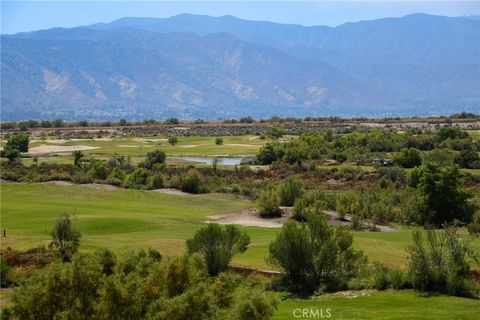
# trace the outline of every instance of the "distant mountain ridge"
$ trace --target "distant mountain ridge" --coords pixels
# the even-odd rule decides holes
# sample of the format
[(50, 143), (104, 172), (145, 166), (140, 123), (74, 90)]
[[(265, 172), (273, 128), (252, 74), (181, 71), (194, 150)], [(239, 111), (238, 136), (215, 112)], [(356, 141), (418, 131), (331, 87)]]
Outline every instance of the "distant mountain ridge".
[(1, 78), (2, 120), (57, 118), (74, 119), (162, 118), (169, 116), (184, 118), (209, 118), (246, 116), (265, 117), (273, 115), (303, 116), (308, 115), (364, 115), (433, 114), (480, 110), (480, 20), (463, 17), (453, 18), (421, 14), (344, 24), (337, 27), (309, 27), (238, 19), (232, 16), (214, 17), (183, 14), (166, 19), (150, 18), (123, 18), (110, 23), (68, 29), (60, 28), (2, 36)]

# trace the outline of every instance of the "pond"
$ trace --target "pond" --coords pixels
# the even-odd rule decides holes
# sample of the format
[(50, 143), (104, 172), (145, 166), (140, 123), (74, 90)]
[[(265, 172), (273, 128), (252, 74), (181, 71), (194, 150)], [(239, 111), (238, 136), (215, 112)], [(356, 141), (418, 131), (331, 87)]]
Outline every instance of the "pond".
[[(212, 165), (215, 158), (215, 157), (205, 157), (185, 156), (178, 156), (174, 157), (169, 157), (169, 159), (180, 160), (197, 163), (203, 164), (207, 164)], [(247, 160), (251, 157), (216, 157), (218, 165), (228, 165), (232, 166), (241, 164), (243, 160)]]

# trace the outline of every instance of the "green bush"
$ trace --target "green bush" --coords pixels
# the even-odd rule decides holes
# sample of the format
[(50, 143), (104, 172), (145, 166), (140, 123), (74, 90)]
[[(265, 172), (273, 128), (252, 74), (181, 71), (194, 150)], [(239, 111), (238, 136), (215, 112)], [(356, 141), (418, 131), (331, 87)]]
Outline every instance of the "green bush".
[(267, 261), (286, 273), (286, 279), (294, 290), (308, 291), (321, 290), (330, 291), (345, 288), (349, 280), (355, 276), (360, 267), (366, 260), (362, 252), (352, 248), (353, 236), (342, 228), (335, 228), (329, 227), (324, 216), (317, 214), (307, 214), (307, 223), (299, 225), (292, 221), (288, 221), (270, 244)]
[(218, 145), (223, 145), (223, 139), (219, 137), (216, 137), (215, 140), (215, 144)]
[(303, 181), (293, 174), (284, 179), (278, 188), (278, 195), (280, 200), (280, 204), (284, 206), (293, 206), (296, 200), (304, 194), (305, 190)]
[(261, 193), (259, 197), (256, 202), (256, 204), (259, 210), (261, 217), (266, 218), (277, 217), (281, 216), (280, 204), (280, 200), (277, 192), (274, 187), (270, 185), (265, 188)]
[(225, 271), (230, 261), (235, 254), (242, 253), (246, 251), (250, 242), (250, 238), (247, 233), (240, 231), (239, 228), (234, 225), (227, 225), (222, 227), (217, 224), (208, 224), (207, 226), (197, 231), (192, 239), (187, 240), (187, 248), (189, 253), (199, 253), (203, 255), (209, 274), (213, 276)]
[(470, 261), (478, 262), (478, 257), (474, 255), (466, 242), (462, 241), (453, 227), (447, 227), (440, 231), (428, 230), (424, 232), (417, 231), (413, 232), (413, 244), (408, 247), (409, 257), (409, 278), (414, 288), (423, 291), (434, 291), (452, 295), (472, 297), (478, 297), (479, 293), (479, 289), (472, 280), (470, 274)]
[(133, 173), (126, 176), (124, 180), (122, 185), (126, 188), (143, 189), (147, 189), (149, 186), (148, 182), (149, 182), (150, 173), (147, 169), (143, 168), (138, 168), (138, 169), (133, 172)]
[(199, 193), (203, 192), (203, 181), (202, 177), (198, 171), (194, 169), (189, 171), (186, 175), (180, 178), (180, 187), (182, 191), (192, 193)]
[(69, 214), (63, 214), (57, 219), (53, 229), (51, 233), (52, 237), (52, 240), (49, 246), (57, 249), (60, 255), (61, 261), (69, 261), (72, 255), (77, 252), (81, 235), (80, 231), (78, 230)]

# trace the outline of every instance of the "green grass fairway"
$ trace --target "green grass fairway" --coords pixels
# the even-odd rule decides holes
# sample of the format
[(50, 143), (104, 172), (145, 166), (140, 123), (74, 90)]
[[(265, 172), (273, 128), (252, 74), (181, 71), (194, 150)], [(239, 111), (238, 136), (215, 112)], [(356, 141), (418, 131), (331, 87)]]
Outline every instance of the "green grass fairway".
[(120, 189), (116, 190), (99, 190), (80, 185), (70, 186), (59, 186), (47, 184), (25, 184), (3, 183), (1, 190), (2, 229), (7, 229), (7, 238), (2, 240), (2, 248), (9, 246), (21, 249), (30, 248), (49, 241), (50, 237), (49, 233), (57, 216), (62, 213), (69, 213), (74, 215), (82, 232), (81, 249), (87, 251), (104, 246), (117, 251), (153, 247), (159, 249), (164, 255), (175, 255), (183, 252), (184, 240), (192, 236), (197, 229), (201, 227), (209, 215), (238, 211), (252, 204), (228, 195), (211, 194), (207, 195), (177, 196), (162, 194), (158, 192)]
[(178, 137), (178, 143), (174, 146), (169, 144), (166, 137), (124, 137), (85, 139), (57, 140), (32, 140), (29, 147), (34, 148), (40, 146), (73, 146), (77, 145), (95, 147), (96, 149), (82, 151), (88, 155), (110, 156), (114, 154), (134, 157), (143, 156), (148, 152), (157, 149), (163, 150), (168, 155), (183, 156), (224, 156), (247, 155), (254, 155), (260, 147), (269, 140), (267, 139), (261, 140), (258, 136), (248, 135), (240, 136), (224, 136), (222, 145), (215, 145), (215, 137), (202, 137), (198, 136)]
[[(314, 299), (287, 299), (280, 302), (278, 311), (272, 320), (283, 320), (304, 319), (308, 318), (317, 319), (321, 319), (321, 317), (295, 317), (293, 313), (295, 309), (304, 309), (316, 311), (317, 310), (323, 310), (325, 320), (326, 308), (330, 309), (331, 319), (407, 319), (412, 320), (417, 319), (426, 320), (430, 319), (434, 320), (441, 319), (478, 319), (480, 309), (480, 303), (478, 300), (440, 295), (429, 296), (421, 295), (411, 290), (393, 291), (389, 290), (382, 292), (373, 292), (368, 296), (348, 297), (343, 297), (338, 294), (321, 296)], [(298, 316), (300, 311), (296, 311)]]
[[(122, 189), (108, 190), (100, 190), (81, 185), (65, 186), (46, 184), (3, 183), (1, 190), (1, 228), (7, 229), (7, 238), (1, 238), (2, 247), (10, 246), (14, 248), (25, 249), (48, 243), (50, 239), (50, 231), (58, 215), (65, 212), (75, 215), (82, 233), (81, 250), (91, 251), (101, 247), (111, 248), (117, 252), (150, 247), (158, 249), (163, 254), (168, 256), (182, 254), (185, 240), (193, 236), (194, 232), (200, 228), (210, 215), (234, 212), (253, 205), (253, 203), (223, 194), (212, 194), (183, 196), (162, 194), (158, 192)], [(411, 241), (411, 228), (405, 228), (394, 232), (354, 232), (354, 245), (364, 251), (371, 261), (377, 261), (392, 266), (404, 266), (408, 258), (405, 249)], [(274, 238), (279, 229), (252, 227), (242, 227), (251, 236), (251, 244), (245, 253), (235, 256), (233, 264), (264, 269), (272, 269), (265, 261), (270, 241)], [(475, 250), (480, 251), (480, 238), (471, 244)]]

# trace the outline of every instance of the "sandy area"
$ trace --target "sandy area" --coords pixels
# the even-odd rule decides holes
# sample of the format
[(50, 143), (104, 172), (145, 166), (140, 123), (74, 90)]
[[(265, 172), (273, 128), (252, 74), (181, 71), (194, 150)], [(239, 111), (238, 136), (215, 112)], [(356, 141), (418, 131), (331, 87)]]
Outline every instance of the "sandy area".
[(112, 141), (112, 138), (108, 138), (104, 137), (105, 138), (96, 138), (93, 140), (98, 141)]
[(197, 147), (200, 145), (180, 145), (177, 147), (184, 148), (190, 148)]
[(128, 148), (137, 148), (144, 147), (148, 147), (150, 146), (140, 145), (117, 145), (117, 147)]
[(76, 185), (72, 182), (68, 181), (55, 180), (53, 181), (42, 182), (39, 184), (48, 184), (62, 186), (71, 186)]
[(208, 218), (213, 219), (204, 222), (209, 223), (213, 222), (224, 225), (229, 224), (235, 224), (245, 226), (251, 226), (269, 228), (281, 228), (288, 219), (289, 215), (287, 214), (279, 218), (271, 218), (267, 219), (259, 217), (257, 208), (248, 208), (238, 213), (228, 214), (209, 216)]
[[(237, 213), (209, 216), (209, 218), (213, 220), (204, 221), (207, 223), (213, 222), (224, 225), (227, 224), (235, 224), (245, 226), (251, 226), (269, 228), (281, 228), (286, 221), (291, 217), (291, 207), (280, 207), (283, 213), (282, 217), (276, 218), (260, 218), (257, 208), (249, 208)], [(347, 214), (344, 220), (339, 220), (335, 211), (324, 211), (328, 221), (328, 225), (335, 226), (341, 225), (348, 226), (351, 224), (351, 216)], [(382, 232), (395, 231), (394, 229), (388, 226), (376, 225), (377, 230)], [(365, 221), (365, 227), (368, 227), (369, 221)]]
[(256, 145), (248, 144), (225, 144), (225, 146), (240, 147), (253, 147)]
[(118, 186), (103, 184), (89, 183), (91, 184), (82, 184), (82, 186), (83, 186), (94, 189), (103, 190), (115, 190), (120, 188)]
[(195, 194), (192, 194), (175, 189), (171, 188), (166, 188), (162, 189), (155, 189), (150, 191), (155, 192), (156, 192), (165, 194), (183, 196), (192, 196)]
[(82, 145), (68, 146), (57, 146), (41, 145), (41, 146), (30, 148), (28, 153), (32, 155), (51, 153), (68, 152), (76, 151), (87, 150), (99, 149), (99, 147), (95, 147)]

